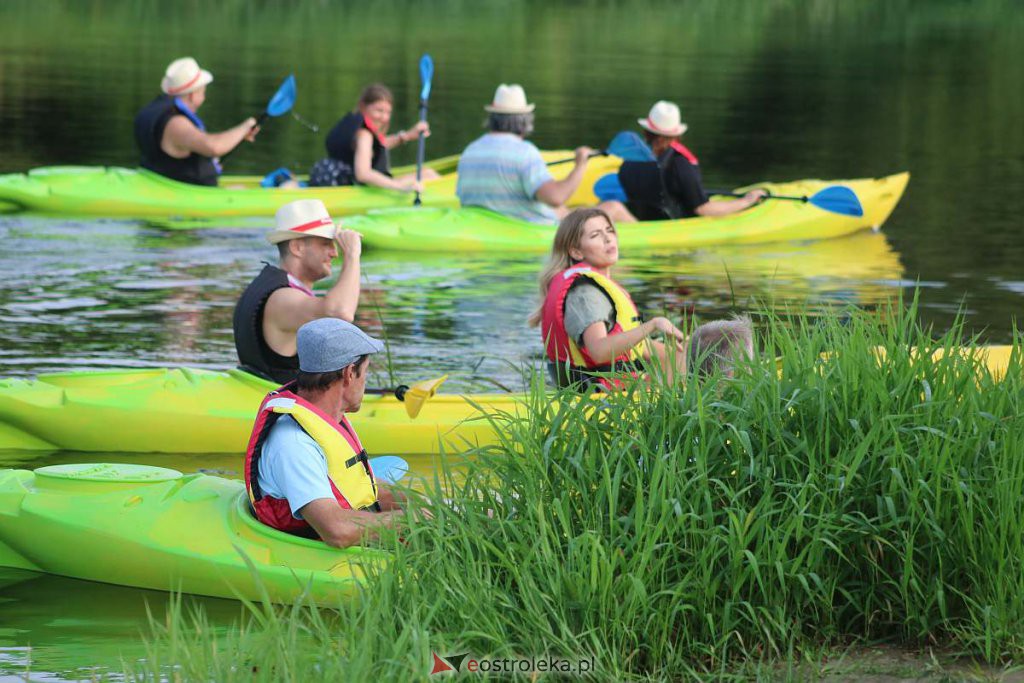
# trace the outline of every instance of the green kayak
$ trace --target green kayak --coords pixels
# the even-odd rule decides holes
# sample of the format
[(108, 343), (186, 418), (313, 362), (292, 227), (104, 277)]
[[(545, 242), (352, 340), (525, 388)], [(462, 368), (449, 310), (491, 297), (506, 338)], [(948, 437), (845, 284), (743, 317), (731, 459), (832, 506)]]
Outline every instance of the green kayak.
[[(634, 252), (690, 249), (708, 245), (761, 243), (832, 238), (850, 234), (868, 228), (878, 229), (887, 219), (901, 198), (909, 179), (909, 172), (881, 178), (832, 181), (804, 180), (785, 183), (762, 183), (755, 185), (778, 195), (810, 196), (828, 186), (840, 184), (853, 190), (863, 207), (864, 216), (856, 217), (826, 211), (807, 203), (779, 200), (767, 201), (745, 211), (723, 217), (705, 217), (618, 225), (620, 249)], [(362, 232), (364, 245), (386, 249), (416, 251), (484, 251), (501, 253), (518, 252), (542, 253), (550, 250), (555, 226), (540, 225), (506, 217), (480, 208), (435, 208), (427, 209), (402, 208), (376, 210), (346, 221), (346, 226)], [(736, 189), (741, 193), (755, 186)]]
[[(109, 167), (59, 166), (39, 168), (23, 173), (0, 175), (0, 211), (8, 211), (12, 208), (44, 214), (151, 219), (213, 219), (237, 217), (258, 217), (270, 220), (281, 205), (294, 200), (308, 198), (322, 199), (333, 217), (346, 216), (386, 207), (410, 207), (414, 195), (397, 191), (365, 186), (322, 187), (292, 189), (262, 188), (256, 176), (223, 176), (219, 187), (203, 187), (177, 182), (144, 170)], [(442, 176), (427, 183), (421, 200), (427, 207), (457, 207), (456, 185), (458, 156), (454, 155), (426, 163)], [(589, 162), (585, 181), (569, 203), (584, 204), (597, 202), (591, 189), (596, 178), (616, 169), (620, 162), (613, 158), (595, 158)], [(194, 220), (166, 226), (173, 228), (199, 228), (221, 226), (221, 221)], [(571, 158), (572, 151), (549, 151), (541, 153), (548, 162)], [(571, 169), (571, 163), (551, 167), (554, 177), (564, 177)], [(412, 166), (393, 169), (396, 176), (413, 171)]]
[(142, 465), (105, 464), (43, 466), (35, 471), (0, 469), (0, 565), (113, 584), (217, 597), (259, 600), (265, 595), (275, 602), (289, 602), (306, 592), (317, 603), (328, 606), (356, 596), (370, 566), (388, 561), (384, 551), (362, 548), (335, 549), (321, 542), (288, 535), (265, 526), (251, 515), (243, 482), (202, 474), (184, 475), (176, 470)]

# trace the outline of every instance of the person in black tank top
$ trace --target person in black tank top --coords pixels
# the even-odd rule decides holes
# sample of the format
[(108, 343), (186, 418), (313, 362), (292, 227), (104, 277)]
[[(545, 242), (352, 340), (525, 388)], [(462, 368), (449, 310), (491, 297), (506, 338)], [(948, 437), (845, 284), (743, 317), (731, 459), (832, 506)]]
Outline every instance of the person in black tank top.
[(205, 100), (206, 87), (214, 78), (209, 72), (200, 68), (195, 59), (186, 57), (174, 61), (168, 67), (161, 83), (162, 94), (141, 109), (136, 116), (134, 123), (135, 139), (141, 153), (141, 167), (177, 181), (199, 185), (216, 186), (221, 171), (218, 158), (230, 152), (244, 140), (253, 141), (260, 130), (252, 116), (228, 131), (210, 134), (196, 113)]
[[(395, 178), (391, 175), (389, 151), (397, 146), (416, 140), (421, 132), (426, 136), (431, 135), (427, 122), (418, 122), (408, 130), (401, 130), (392, 136), (388, 134), (393, 104), (393, 95), (383, 84), (373, 84), (364, 89), (360, 96), (356, 110), (345, 115), (330, 131), (326, 140), (327, 158), (317, 161), (310, 173), (310, 186), (325, 186), (361, 184), (407, 192), (422, 191), (422, 183), (417, 182), (413, 173)], [(439, 177), (434, 169), (424, 168), (422, 173), (423, 181)]]
[(761, 201), (766, 194), (762, 189), (750, 191), (743, 197), (726, 201), (711, 201), (703, 187), (699, 164), (695, 155), (679, 140), (688, 127), (681, 119), (679, 107), (671, 102), (659, 101), (651, 109), (646, 118), (636, 120), (645, 132), (645, 138), (657, 160), (649, 162), (624, 162), (617, 173), (620, 183), (628, 198), (627, 207), (640, 221), (688, 218), (703, 216), (722, 216), (746, 209)]
[[(352, 322), (357, 308), (360, 291), (360, 268), (361, 242), (359, 233), (342, 229), (332, 221), (322, 201), (313, 198), (286, 203), (276, 214), (276, 229), (267, 235), (267, 240), (278, 247), (280, 259), (279, 267), (267, 264), (241, 295), (234, 312), (233, 328), (240, 369), (281, 384), (287, 383), (295, 378), (298, 367), (296, 352), (296, 332), (303, 324), (319, 318), (332, 317)], [(336, 284), (322, 297), (314, 296), (314, 283), (331, 275), (333, 260), (341, 251), (343, 264)]]

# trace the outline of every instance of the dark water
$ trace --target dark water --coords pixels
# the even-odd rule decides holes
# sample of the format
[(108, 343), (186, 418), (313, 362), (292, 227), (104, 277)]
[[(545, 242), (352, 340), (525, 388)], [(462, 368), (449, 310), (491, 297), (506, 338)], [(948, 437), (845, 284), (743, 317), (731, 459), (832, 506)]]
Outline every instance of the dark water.
[[(1024, 198), (1024, 5), (1016, 0), (780, 0), (641, 2), (278, 2), (6, 1), (0, 4), (0, 173), (56, 164), (135, 164), (130, 124), (137, 108), (156, 94), (163, 69), (175, 57), (191, 54), (216, 75), (201, 113), (212, 129), (224, 128), (261, 109), (284, 75), (294, 71), (300, 88), (296, 111), (325, 128), (353, 104), (362, 85), (380, 79), (396, 92), (395, 126), (407, 126), (415, 117), (419, 54), (429, 50), (436, 64), (428, 155), (455, 154), (480, 133), (483, 109), (498, 82), (521, 82), (537, 106), (536, 144), (546, 149), (601, 144), (664, 98), (679, 102), (708, 185), (736, 185), (767, 179), (859, 177), (911, 170), (909, 191), (882, 232), (829, 242), (714, 249), (655, 258), (627, 253), (618, 274), (647, 312), (717, 316), (760, 298), (781, 306), (874, 305), (921, 283), (924, 317), (944, 329), (963, 306), (971, 326), (993, 341), (1006, 341), (1024, 296)], [(181, 364), (223, 368), (234, 361), (229, 319), (236, 295), (272, 252), (252, 230), (216, 230), (170, 235), (133, 222), (0, 216), (0, 377), (60, 369)], [(359, 323), (390, 339), (398, 378), (408, 380), (450, 371), (459, 390), (518, 384), (520, 364), (539, 358), (539, 336), (522, 322), (534, 303), (538, 259), (376, 253), (366, 253)], [(0, 578), (0, 675), (22, 671), (30, 654), (34, 671), (70, 678), (75, 666), (118, 666), (118, 652), (141, 656), (136, 640), (146, 602), (160, 595), (45, 577)], [(261, 173), (283, 164), (302, 171), (321, 155), (323, 141), (292, 119), (271, 121), (256, 143), (231, 158), (231, 171)], [(0, 454), (0, 465), (28, 467), (97, 456)], [(171, 466), (234, 473), (233, 460), (185, 461)], [(409, 147), (395, 154), (396, 164), (413, 160)], [(226, 620), (233, 607), (211, 607)]]

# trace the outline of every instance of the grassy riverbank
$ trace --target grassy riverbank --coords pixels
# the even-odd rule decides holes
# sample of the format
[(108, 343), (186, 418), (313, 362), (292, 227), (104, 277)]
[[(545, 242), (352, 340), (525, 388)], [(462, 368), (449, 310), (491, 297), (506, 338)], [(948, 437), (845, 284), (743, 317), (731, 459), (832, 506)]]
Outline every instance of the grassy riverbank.
[[(595, 678), (658, 680), (710, 675), (804, 676), (819, 671), (824, 658), (853, 644), (882, 642), (900, 648), (930, 648), (1000, 668), (1024, 653), (1024, 425), (1020, 358), (1015, 354), (1003, 380), (993, 376), (976, 353), (947, 353), (962, 340), (955, 329), (934, 341), (916, 322), (912, 310), (798, 321), (758, 318), (761, 354), (734, 379), (653, 392), (641, 384), (598, 405), (563, 399), (555, 409), (539, 389), (526, 417), (499, 417), (507, 436), (504, 445), (482, 453), (457, 477), (446, 471), (428, 486), (436, 517), (415, 526), (395, 548), (395, 563), (372, 583), (362, 604), (342, 606), (339, 612), (302, 607), (255, 607), (242, 629), (218, 633), (202, 616), (175, 611), (153, 630), (150, 658), (134, 676), (157, 675), (173, 665), (183, 680), (428, 679), (434, 652), (442, 656), (470, 652), (470, 659), (546, 655), (593, 662)], [(948, 352), (933, 362), (930, 352), (941, 347)]]

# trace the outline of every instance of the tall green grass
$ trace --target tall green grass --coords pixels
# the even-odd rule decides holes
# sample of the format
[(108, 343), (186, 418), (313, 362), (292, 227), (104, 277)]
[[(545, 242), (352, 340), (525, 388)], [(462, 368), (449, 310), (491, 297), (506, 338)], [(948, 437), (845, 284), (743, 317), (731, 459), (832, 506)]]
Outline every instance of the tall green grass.
[[(768, 312), (758, 317), (760, 355), (733, 378), (659, 388), (642, 383), (596, 402), (562, 392), (555, 401), (539, 380), (520, 414), (492, 416), (504, 435), (501, 445), (477, 453), (464, 472), (441, 471), (427, 487), (436, 516), (413, 526), (394, 550), (395, 562), (368, 585), (366, 600), (331, 611), (304, 606), (254, 607), (243, 629), (217, 637), (201, 614), (176, 613), (155, 628), (148, 662), (134, 676), (156, 676), (173, 663), (182, 679), (279, 680), (372, 676), (403, 680), (428, 679), (432, 652), (496, 656), (549, 654), (596, 659), (598, 679), (674, 680), (747, 671), (752, 663), (789, 676), (793, 665), (828, 648), (866, 640), (918, 647), (934, 645), (997, 665), (1021, 656), (1024, 651), (1024, 431), (1020, 339), (1004, 380), (993, 377), (976, 352), (949, 353), (965, 341), (958, 327), (934, 339), (918, 325), (913, 304), (910, 308), (781, 321)], [(946, 349), (947, 357), (932, 361), (936, 349)]]

